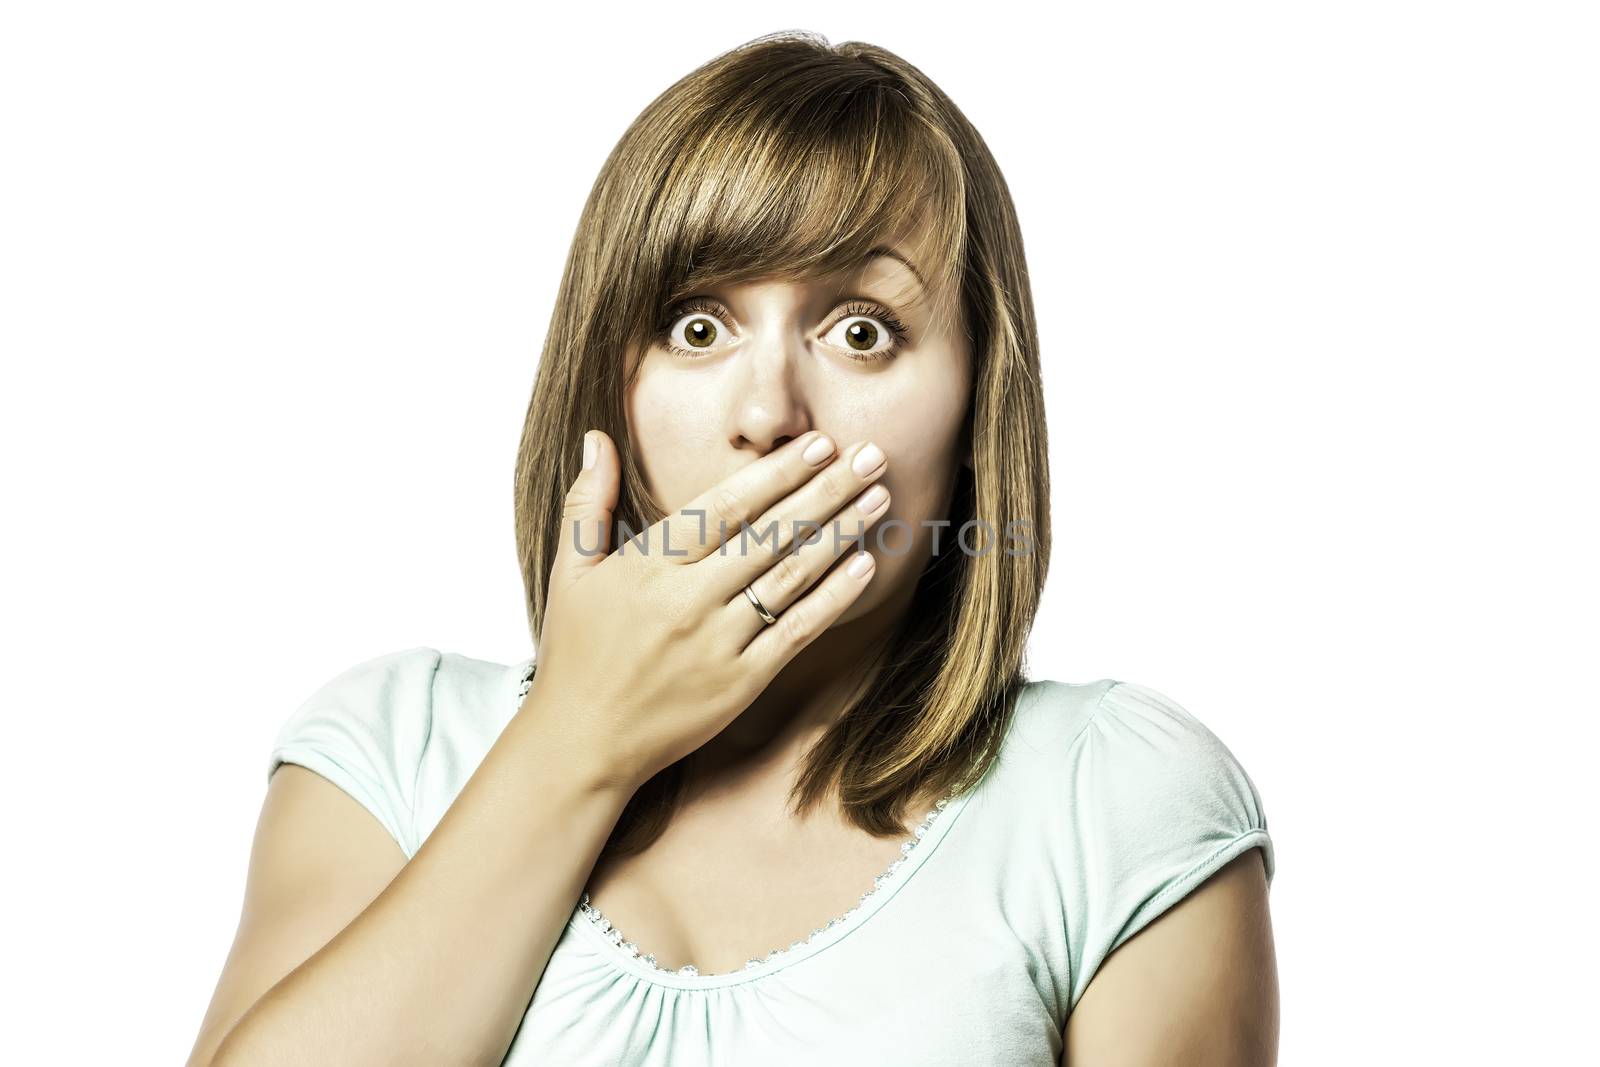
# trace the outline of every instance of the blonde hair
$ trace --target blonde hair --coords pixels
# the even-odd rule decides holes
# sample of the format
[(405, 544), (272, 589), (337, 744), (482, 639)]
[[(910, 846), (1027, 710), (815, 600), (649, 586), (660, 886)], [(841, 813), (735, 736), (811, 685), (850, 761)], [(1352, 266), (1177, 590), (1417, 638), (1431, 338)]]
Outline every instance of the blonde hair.
[[(1007, 186), (984, 141), (952, 102), (917, 68), (882, 48), (856, 41), (831, 45), (820, 34), (786, 31), (761, 37), (715, 57), (664, 91), (629, 126), (603, 165), (583, 210), (567, 260), (526, 417), (515, 468), (515, 533), (532, 633), (537, 643), (565, 493), (578, 474), (581, 436), (599, 427), (618, 443), (623, 481), (614, 520), (637, 532), (664, 516), (648, 492), (630, 447), (624, 406), (631, 354), (654, 341), (664, 309), (690, 290), (761, 277), (815, 278), (856, 267), (882, 239), (912, 223), (932, 227), (941, 261), (922, 265), (930, 288), (956, 293), (975, 372), (967, 428), (973, 469), (960, 468), (949, 518), (952, 532), (974, 517), (999, 530), (1025, 523), (1032, 543), (1028, 553), (943, 551), (933, 554), (900, 627), (876, 658), (870, 681), (809, 752), (793, 798), (801, 811), (835, 788), (849, 820), (874, 835), (904, 834), (900, 811), (917, 796), (970, 789), (992, 763), (1022, 684), (1024, 650), (1047, 571), (1050, 539), (1047, 447), (1035, 322), (1021, 235)], [(624, 853), (645, 847), (664, 828), (680, 795), (681, 760), (644, 784), (627, 807), (606, 847)]]

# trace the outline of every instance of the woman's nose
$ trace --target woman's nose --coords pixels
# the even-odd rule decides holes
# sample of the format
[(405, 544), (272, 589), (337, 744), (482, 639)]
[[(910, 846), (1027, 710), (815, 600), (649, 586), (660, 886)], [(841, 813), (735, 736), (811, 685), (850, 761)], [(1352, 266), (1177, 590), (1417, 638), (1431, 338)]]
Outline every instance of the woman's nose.
[(737, 369), (729, 381), (730, 439), (736, 448), (750, 448), (764, 454), (812, 428), (813, 415), (802, 372), (805, 354), (803, 337), (784, 331), (781, 336), (751, 337), (745, 341), (736, 357)]

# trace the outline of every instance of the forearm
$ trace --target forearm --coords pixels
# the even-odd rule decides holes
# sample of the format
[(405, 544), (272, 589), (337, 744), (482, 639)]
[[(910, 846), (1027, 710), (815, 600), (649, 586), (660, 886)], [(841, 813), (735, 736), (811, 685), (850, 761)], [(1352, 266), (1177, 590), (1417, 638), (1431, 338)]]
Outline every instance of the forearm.
[(338, 935), (266, 993), (228, 1033), (211, 1061), (212, 1067), (316, 1062), (383, 1065), (496, 1064), (501, 1062), (594, 863), (634, 787), (605, 777), (531, 694), (421, 848), (379, 896)]

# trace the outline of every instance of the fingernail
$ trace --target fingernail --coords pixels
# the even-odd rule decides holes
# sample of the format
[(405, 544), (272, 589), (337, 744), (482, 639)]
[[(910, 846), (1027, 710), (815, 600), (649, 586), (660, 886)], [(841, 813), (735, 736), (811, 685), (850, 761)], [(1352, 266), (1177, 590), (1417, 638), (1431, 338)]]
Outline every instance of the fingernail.
[(870, 514), (877, 510), (888, 495), (888, 490), (879, 482), (863, 493), (856, 503), (859, 511), (865, 514)]
[(847, 570), (850, 575), (857, 578), (863, 577), (870, 572), (874, 565), (873, 558), (869, 553), (861, 552), (847, 564)]
[(596, 442), (591, 432), (585, 432), (584, 439), (582, 465), (583, 469), (587, 470), (593, 467), (596, 459), (597, 451)]
[(874, 443), (869, 442), (857, 454), (852, 463), (852, 469), (859, 477), (865, 477), (871, 474), (884, 464), (885, 457), (881, 449)]
[(802, 454), (804, 459), (811, 465), (816, 465), (821, 463), (834, 453), (834, 442), (825, 434), (819, 436), (805, 448)]

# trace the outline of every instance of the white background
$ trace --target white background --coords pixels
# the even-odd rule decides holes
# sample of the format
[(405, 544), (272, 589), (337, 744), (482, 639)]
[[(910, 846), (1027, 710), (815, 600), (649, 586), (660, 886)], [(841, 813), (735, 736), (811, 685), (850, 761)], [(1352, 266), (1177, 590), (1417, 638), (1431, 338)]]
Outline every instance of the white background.
[(0, 438), (4, 459), (6, 949), (9, 1062), (182, 1062), (233, 935), (270, 742), (279, 724), (317, 685), (358, 660), (420, 644), (506, 662), (528, 653), (511, 526), (512, 456), (569, 240), (596, 170), (628, 122), (663, 88), (721, 50), (782, 27), (883, 44), (924, 69), (976, 123), (1008, 177), (1023, 227), (1042, 332), (1057, 540), (1030, 666), (1036, 677), (1133, 679), (1178, 699), (1227, 742), (1261, 789), (1279, 859), (1272, 895), (1283, 993), (1284, 1064), (1554, 1061), (1589, 1045), (1595, 922), (1590, 911), (1597, 634), (1595, 357), (1600, 356), (1596, 23), (1588, 4), (1459, 3), (982, 5), (587, 5), (14, 3), (0, 19)]

